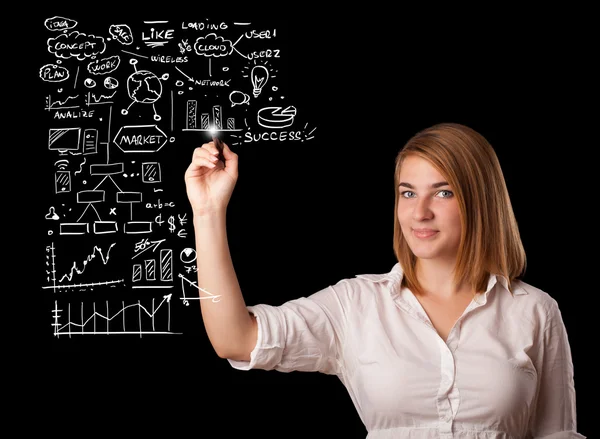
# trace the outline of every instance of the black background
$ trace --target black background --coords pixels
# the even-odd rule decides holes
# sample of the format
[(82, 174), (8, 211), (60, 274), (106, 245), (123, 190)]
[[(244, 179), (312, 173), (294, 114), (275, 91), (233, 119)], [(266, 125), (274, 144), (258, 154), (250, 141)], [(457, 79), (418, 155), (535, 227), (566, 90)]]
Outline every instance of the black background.
[[(417, 131), (438, 122), (463, 122), (483, 134), (495, 148), (501, 162), (528, 259), (525, 281), (549, 293), (559, 304), (571, 343), (578, 405), (578, 432), (591, 434), (591, 378), (581, 302), (593, 284), (580, 275), (578, 241), (569, 238), (572, 229), (588, 222), (575, 204), (573, 178), (583, 173), (580, 154), (568, 154), (585, 146), (572, 144), (572, 134), (579, 129), (577, 112), (589, 86), (581, 45), (586, 38), (565, 25), (573, 23), (569, 17), (515, 14), (507, 18), (483, 15), (477, 19), (451, 20), (442, 13), (436, 18), (419, 14), (364, 13), (357, 11), (338, 18), (296, 13), (294, 19), (253, 20), (228, 14), (210, 15), (216, 21), (250, 21), (277, 28), (282, 55), (279, 74), (286, 101), (296, 106), (310, 126), (316, 126), (315, 139), (300, 144), (268, 142), (231, 147), (240, 156), (239, 179), (228, 209), (228, 233), (233, 262), (247, 304), (266, 303), (274, 305), (312, 293), (355, 274), (388, 272), (396, 261), (392, 249), (394, 195), (393, 182), (394, 159), (401, 146)], [(175, 300), (171, 309), (184, 330), (184, 335), (53, 337), (51, 311), (56, 293), (39, 288), (39, 334), (44, 343), (29, 400), (64, 435), (82, 435), (81, 428), (135, 434), (162, 429), (172, 437), (190, 433), (202, 437), (230, 437), (254, 433), (263, 437), (332, 437), (363, 438), (367, 435), (347, 392), (337, 378), (320, 374), (236, 370), (215, 354), (205, 334), (197, 301), (185, 309)], [(109, 14), (55, 10), (34, 21), (37, 68), (53, 61), (44, 44), (50, 33), (43, 26), (43, 19), (56, 15), (77, 19), (79, 31), (105, 35), (109, 24), (140, 22), (144, 20), (201, 21), (208, 17), (200, 11), (192, 13)], [(44, 180), (39, 182), (38, 223), (40, 272), (45, 271), (45, 247), (48, 243), (46, 214), (55, 201), (52, 184), (55, 157), (45, 149), (49, 113), (43, 110), (46, 87), (38, 77), (39, 90), (33, 100), (42, 128), (38, 133)], [(197, 140), (179, 132), (176, 148), (166, 144), (161, 163), (168, 163), (163, 186), (181, 213), (188, 212), (183, 176)], [(84, 240), (72, 244), (74, 249), (89, 248)], [(190, 225), (188, 243), (193, 246), (193, 232)]]

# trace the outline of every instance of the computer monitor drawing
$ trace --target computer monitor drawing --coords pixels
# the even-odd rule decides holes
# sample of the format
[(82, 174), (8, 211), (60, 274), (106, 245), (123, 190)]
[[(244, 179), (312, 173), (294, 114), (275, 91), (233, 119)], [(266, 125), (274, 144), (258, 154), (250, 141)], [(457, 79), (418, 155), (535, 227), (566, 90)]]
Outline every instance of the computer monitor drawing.
[(49, 131), (48, 146), (50, 150), (67, 151), (75, 151), (79, 150), (80, 146), (81, 128), (76, 127), (74, 128), (50, 128)]

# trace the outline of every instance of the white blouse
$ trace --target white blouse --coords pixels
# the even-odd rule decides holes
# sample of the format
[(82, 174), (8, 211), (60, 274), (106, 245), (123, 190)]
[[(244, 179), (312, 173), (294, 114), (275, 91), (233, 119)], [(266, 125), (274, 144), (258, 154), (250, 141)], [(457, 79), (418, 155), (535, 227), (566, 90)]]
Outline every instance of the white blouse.
[(368, 432), (368, 439), (408, 438), (417, 439), (521, 439), (528, 438), (563, 439), (586, 439), (576, 429), (576, 402), (572, 358), (567, 334), (557, 302), (549, 294), (522, 281), (514, 281), (514, 296), (508, 292), (506, 278), (491, 274), (485, 293), (476, 295), (452, 328), (445, 343), (438, 334), (420, 303), (409, 289), (399, 287), (403, 273), (398, 262), (389, 273), (358, 275), (354, 278), (342, 280), (309, 296), (289, 301), (277, 307), (263, 304), (247, 307), (258, 319), (258, 339), (249, 362), (228, 360), (232, 367), (242, 370), (315, 371), (338, 376), (346, 388)]

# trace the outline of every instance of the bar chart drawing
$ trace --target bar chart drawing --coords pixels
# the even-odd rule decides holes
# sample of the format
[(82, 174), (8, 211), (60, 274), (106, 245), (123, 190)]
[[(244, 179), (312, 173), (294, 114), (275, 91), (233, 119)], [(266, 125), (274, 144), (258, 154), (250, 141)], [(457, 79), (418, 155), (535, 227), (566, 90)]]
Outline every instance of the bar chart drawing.
[(224, 119), (223, 113), (221, 105), (214, 105), (209, 112), (203, 112), (199, 114), (198, 105), (197, 100), (188, 100), (186, 105), (186, 128), (182, 129), (185, 131), (208, 131), (212, 130), (225, 131), (241, 131), (241, 129), (236, 128), (235, 118), (231, 117)]
[[(54, 333), (55, 337), (79, 335), (98, 335), (131, 334), (137, 335), (178, 334), (170, 330), (170, 301), (173, 294), (163, 295), (161, 302), (157, 306), (153, 297), (150, 305), (147, 309), (140, 301), (127, 305), (122, 301), (118, 310), (111, 315), (108, 302), (97, 307), (96, 302), (92, 302), (91, 311), (89, 304), (86, 309), (82, 301), (78, 311), (71, 311), (71, 304), (68, 303), (66, 309), (60, 308), (57, 300), (52, 310)], [(67, 323), (61, 323), (66, 314)], [(130, 318), (133, 313), (135, 322)], [(126, 320), (126, 309), (128, 316)], [(160, 309), (160, 316), (157, 315)]]
[[(134, 284), (131, 288), (173, 288), (173, 285), (156, 285), (151, 283), (157, 281), (164, 282), (173, 282), (173, 253), (172, 249), (164, 249), (160, 251), (158, 259), (158, 264), (156, 259), (152, 258), (144, 260), (143, 263), (134, 264), (132, 268), (132, 281)], [(151, 282), (150, 284), (140, 285), (134, 285), (146, 281)], [(157, 274), (157, 265), (159, 271)]]

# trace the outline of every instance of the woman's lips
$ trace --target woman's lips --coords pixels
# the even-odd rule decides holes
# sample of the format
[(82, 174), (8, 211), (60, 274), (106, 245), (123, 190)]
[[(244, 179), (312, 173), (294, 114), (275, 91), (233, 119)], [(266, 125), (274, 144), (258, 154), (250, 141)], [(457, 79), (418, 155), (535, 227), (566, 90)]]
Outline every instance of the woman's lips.
[(413, 235), (417, 237), (417, 238), (424, 239), (430, 238), (434, 236), (438, 233), (438, 231), (432, 230), (426, 230), (422, 231), (414, 230), (413, 228)]

